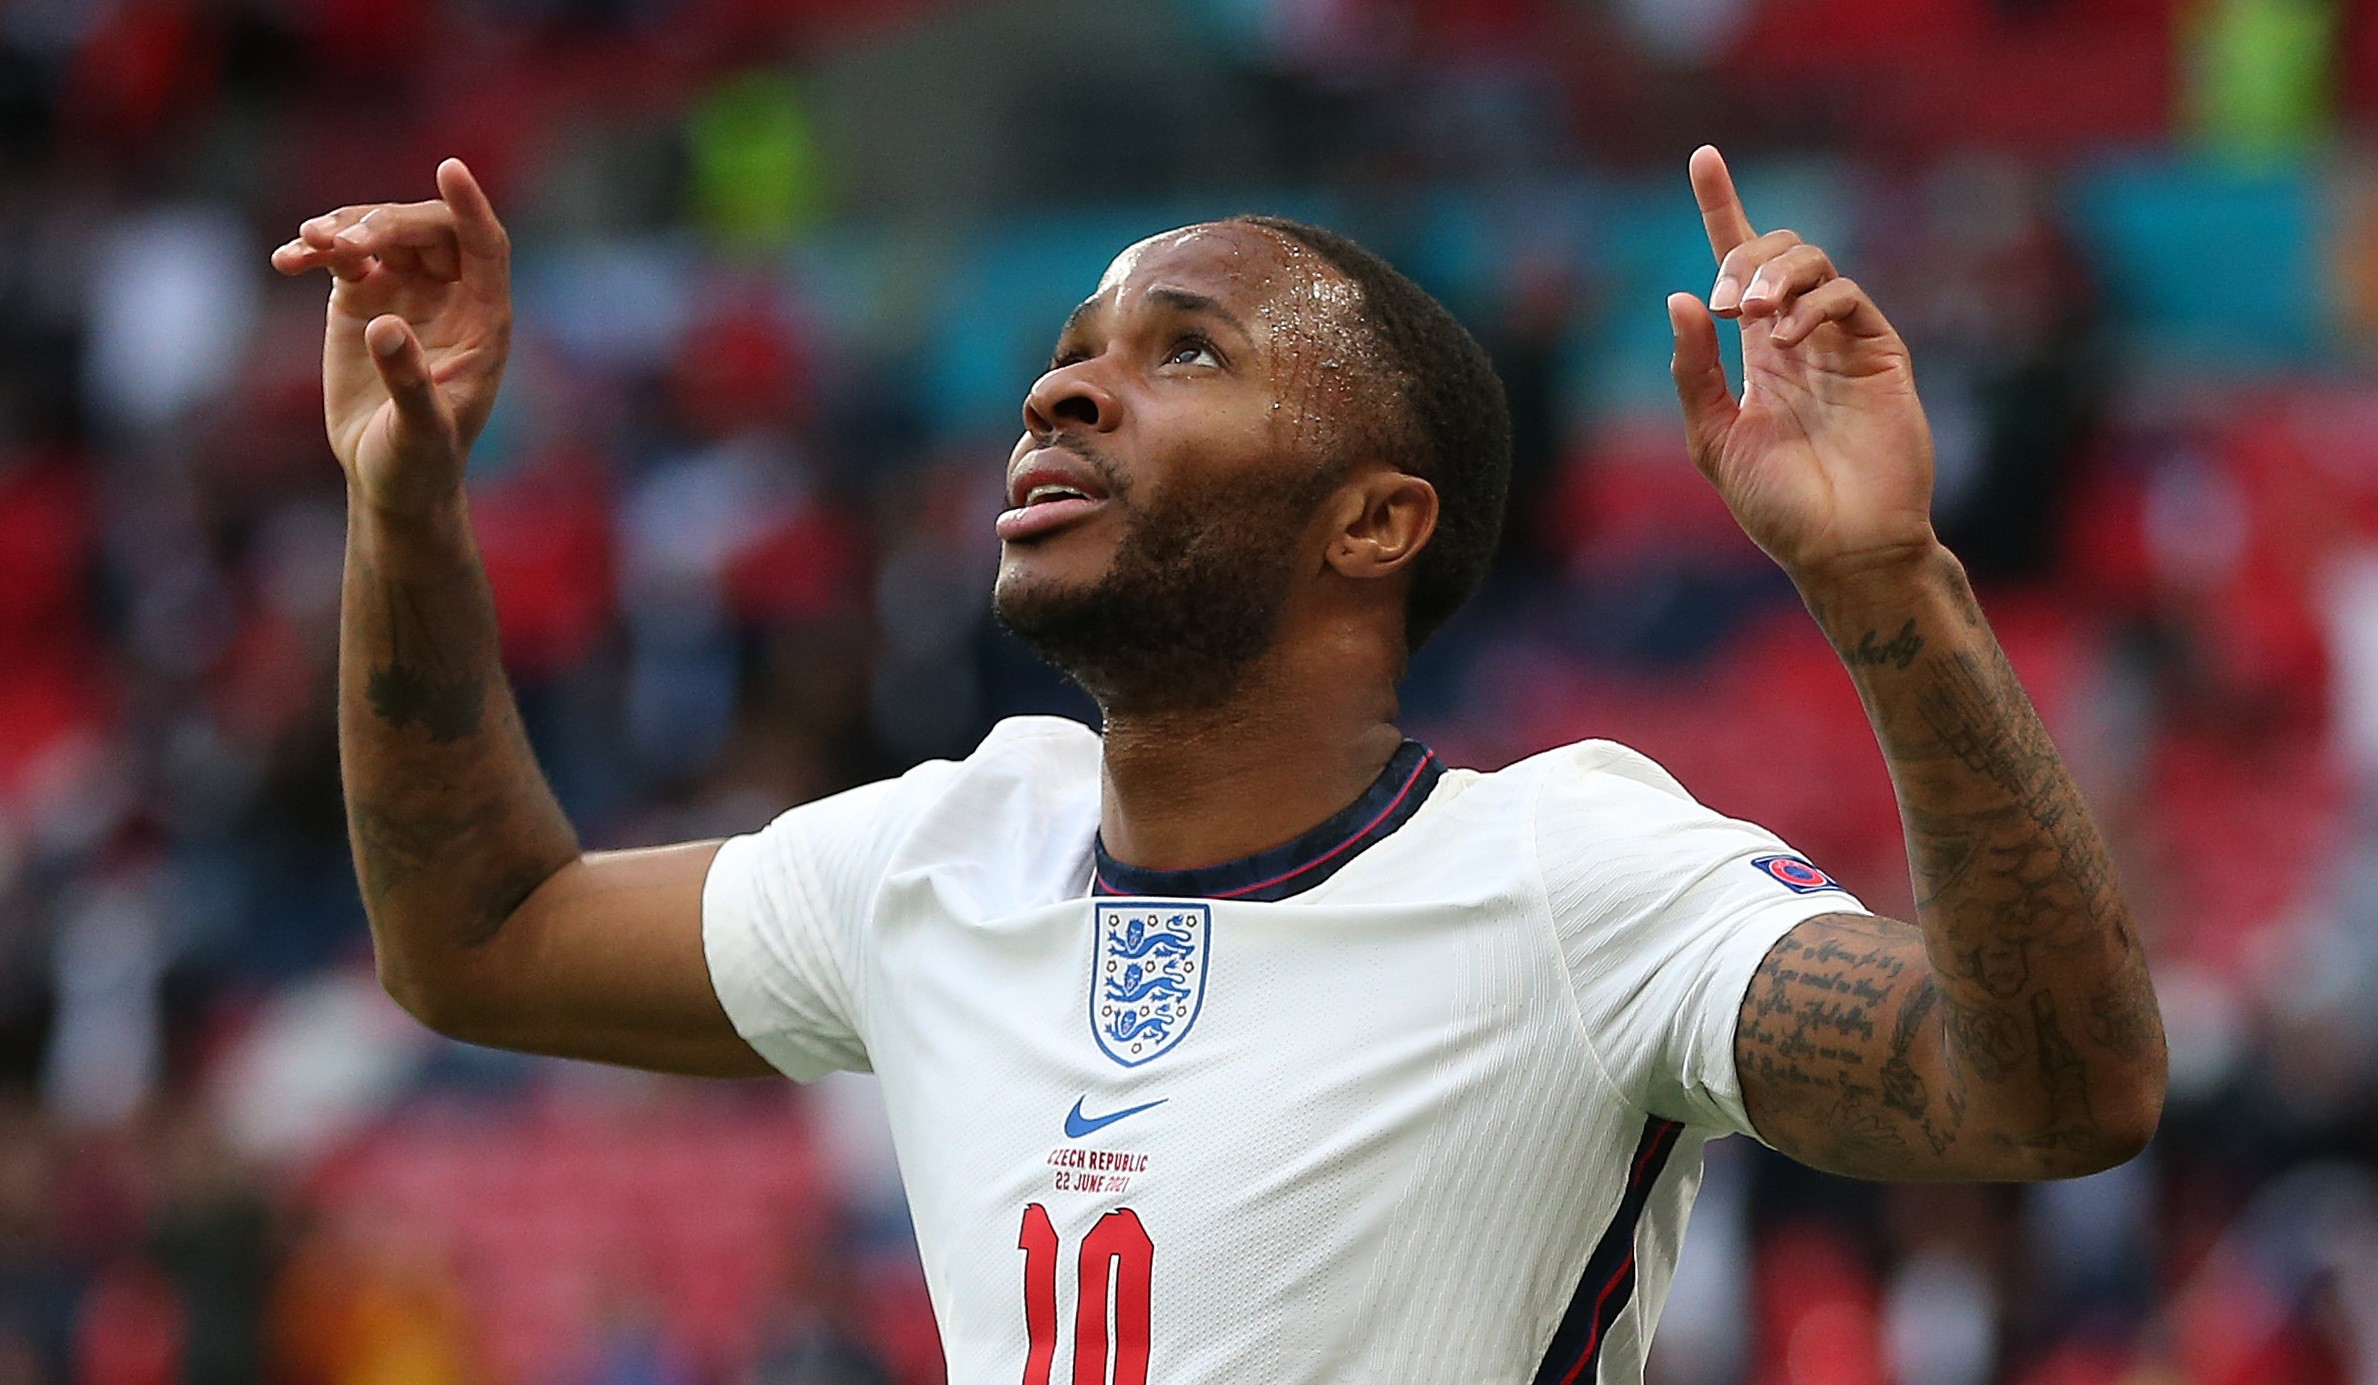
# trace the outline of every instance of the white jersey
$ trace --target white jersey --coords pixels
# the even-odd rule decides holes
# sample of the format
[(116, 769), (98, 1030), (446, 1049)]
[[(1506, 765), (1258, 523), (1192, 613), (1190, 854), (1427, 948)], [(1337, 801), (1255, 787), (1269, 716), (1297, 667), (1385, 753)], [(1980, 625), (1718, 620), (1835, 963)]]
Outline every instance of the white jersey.
[(781, 1071), (803, 1080), (840, 1068), (879, 1074), (953, 1385), (1300, 1385), (1304, 1382), (1638, 1382), (1711, 1135), (1748, 1131), (1731, 1048), (1749, 978), (1773, 942), (1805, 918), (1860, 906), (1766, 831), (1704, 809), (1652, 762), (1610, 742), (1584, 742), (1490, 773), (1446, 769), (1409, 741), (1364, 799), (1297, 841), (1240, 862), (1192, 872), (1138, 871), (1109, 859), (1097, 839), (1101, 742), (1078, 723), (1035, 717), (1003, 722), (973, 754), (798, 808), (722, 848), (704, 890), (705, 946), (719, 997), (740, 1033)]

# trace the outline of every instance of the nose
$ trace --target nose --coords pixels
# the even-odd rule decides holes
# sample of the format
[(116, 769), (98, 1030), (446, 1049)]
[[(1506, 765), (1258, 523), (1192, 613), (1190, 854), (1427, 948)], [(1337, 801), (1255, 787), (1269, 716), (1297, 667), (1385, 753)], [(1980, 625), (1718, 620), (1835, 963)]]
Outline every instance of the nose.
[(1095, 378), (1092, 361), (1083, 361), (1053, 369), (1043, 374), (1027, 393), (1023, 405), (1024, 428), (1036, 439), (1044, 441), (1071, 427), (1096, 432), (1109, 432), (1119, 425), (1121, 411), (1118, 397)]

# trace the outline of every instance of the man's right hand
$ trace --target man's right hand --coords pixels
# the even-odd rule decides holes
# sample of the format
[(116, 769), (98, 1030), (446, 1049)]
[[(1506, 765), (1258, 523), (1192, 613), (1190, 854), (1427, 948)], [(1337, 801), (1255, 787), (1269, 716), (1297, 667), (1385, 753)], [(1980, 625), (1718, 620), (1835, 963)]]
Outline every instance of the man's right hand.
[(437, 169), (438, 200), (343, 207), (301, 224), (299, 236), (272, 252), (272, 265), (287, 276), (323, 268), (333, 276), (324, 346), (324, 398), (328, 434), (356, 500), (387, 516), (419, 516), (449, 503), (458, 492), (467, 452), (492, 411), (510, 342), (509, 241), (484, 192), (462, 161), (448, 158)]
[(702, 938), (702, 897), (714, 841), (641, 851), (585, 853), (538, 769), (502, 670), (493, 601), (460, 498), (464, 462), (495, 401), (510, 336), (507, 237), (480, 187), (460, 161), (439, 166), (437, 201), (347, 207), (309, 221), (271, 259), (285, 275), (323, 268), (333, 276), (324, 353), (325, 412), (331, 444), (348, 476), (351, 514), (340, 635), (340, 761), (355, 859), (382, 983), (416, 1017), (457, 1039), (545, 1054), (712, 1076), (759, 1076), (773, 1069), (737, 1035), (713, 988)]

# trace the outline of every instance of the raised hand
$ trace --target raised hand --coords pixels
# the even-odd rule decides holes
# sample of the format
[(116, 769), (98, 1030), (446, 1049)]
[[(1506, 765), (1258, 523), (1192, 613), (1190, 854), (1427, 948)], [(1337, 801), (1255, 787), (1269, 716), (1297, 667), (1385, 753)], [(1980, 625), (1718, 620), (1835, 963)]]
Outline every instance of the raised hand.
[(329, 437), (358, 501), (392, 516), (426, 513), (457, 493), (467, 452), (493, 407), (510, 339), (508, 239), (483, 191), (462, 161), (448, 158), (436, 171), (439, 200), (344, 207), (302, 223), (299, 236), (272, 252), (273, 267), (288, 276), (324, 268), (333, 276), (324, 347), (324, 401)]
[[(1673, 371), (1693, 458), (1751, 537), (1803, 585), (1879, 570), (1929, 554), (1937, 543), (1929, 520), (1934, 457), (1905, 345), (1864, 291), (1839, 273), (1825, 252), (1785, 229), (1755, 234), (1721, 155), (1704, 145), (1690, 159), (1690, 179), (1719, 271), (1706, 306), (1692, 294), (1674, 294), (1667, 303), (1675, 340)], [(1746, 377), (1739, 402), (1728, 389), (1712, 314), (1739, 319)]]

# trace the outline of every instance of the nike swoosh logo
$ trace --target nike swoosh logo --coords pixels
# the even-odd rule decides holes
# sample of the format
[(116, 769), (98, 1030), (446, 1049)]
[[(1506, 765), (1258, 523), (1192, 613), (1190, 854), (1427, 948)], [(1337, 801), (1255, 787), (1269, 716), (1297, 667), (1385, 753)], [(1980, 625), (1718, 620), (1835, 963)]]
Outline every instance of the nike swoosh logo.
[(1084, 1098), (1079, 1098), (1065, 1120), (1065, 1134), (1070, 1139), (1080, 1139), (1114, 1123), (1162, 1104), (1168, 1099), (1161, 1099), (1095, 1118), (1084, 1117), (1082, 1107)]

